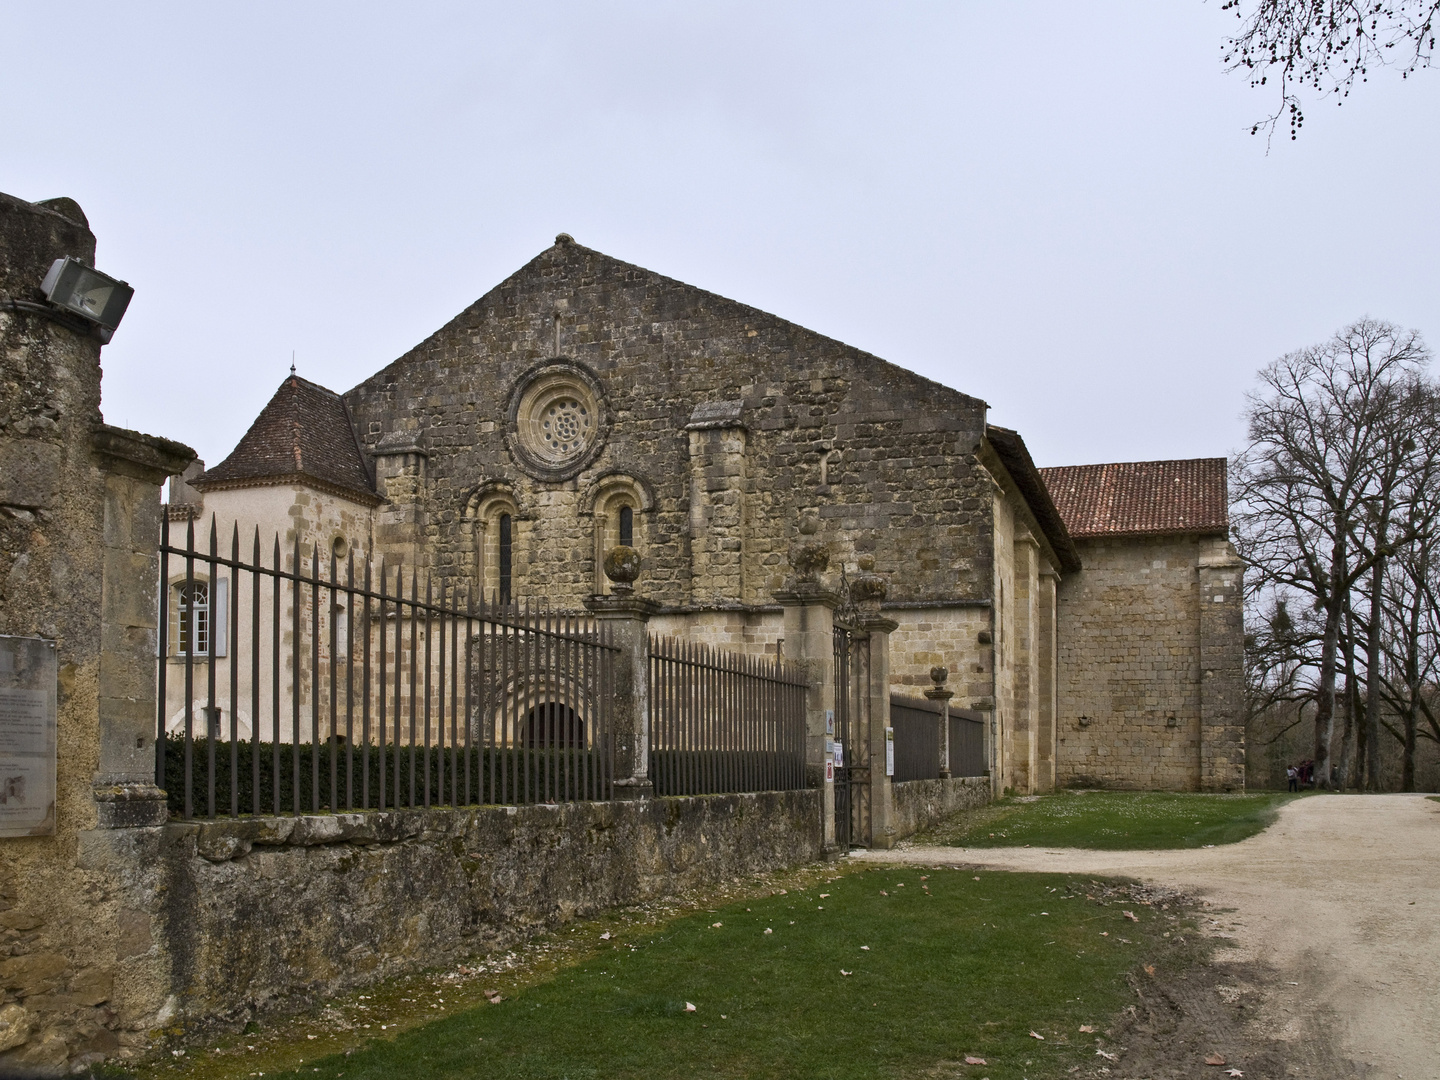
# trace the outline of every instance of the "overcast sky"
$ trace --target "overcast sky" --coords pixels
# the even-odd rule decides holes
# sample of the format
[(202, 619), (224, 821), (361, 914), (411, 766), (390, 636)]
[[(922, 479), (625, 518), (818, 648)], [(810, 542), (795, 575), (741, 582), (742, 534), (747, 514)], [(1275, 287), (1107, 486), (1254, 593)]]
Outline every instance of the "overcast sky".
[(1020, 429), (1040, 465), (1228, 454), (1243, 441), (1242, 398), (1259, 366), (1367, 314), (1419, 329), (1440, 346), (1440, 139), (1440, 72), (1378, 76), (1343, 106), (1313, 103), (1299, 143), (1248, 134), (1276, 101), (1220, 67), (1221, 38), (1234, 21), (1214, 0), (1063, 3), (807, 4), (148, 4), (11, 2), (6, 4), (0, 189), (23, 198), (75, 197), (99, 238), (98, 266), (136, 287), (128, 317), (103, 355), (106, 420), (188, 442), (213, 465), (226, 455), (288, 371), (293, 351), (301, 375), (342, 391), (406, 351), (567, 231), (584, 245), (783, 316), (989, 401), (992, 421)]

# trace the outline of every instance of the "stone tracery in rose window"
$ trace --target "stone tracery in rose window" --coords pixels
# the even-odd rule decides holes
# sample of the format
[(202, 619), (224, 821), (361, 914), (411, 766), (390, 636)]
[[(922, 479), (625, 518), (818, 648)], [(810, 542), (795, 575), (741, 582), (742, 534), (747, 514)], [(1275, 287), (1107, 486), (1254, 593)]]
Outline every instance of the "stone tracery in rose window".
[(556, 461), (563, 461), (583, 451), (593, 426), (592, 416), (585, 404), (573, 397), (566, 396), (553, 400), (548, 404), (539, 420), (541, 441)]

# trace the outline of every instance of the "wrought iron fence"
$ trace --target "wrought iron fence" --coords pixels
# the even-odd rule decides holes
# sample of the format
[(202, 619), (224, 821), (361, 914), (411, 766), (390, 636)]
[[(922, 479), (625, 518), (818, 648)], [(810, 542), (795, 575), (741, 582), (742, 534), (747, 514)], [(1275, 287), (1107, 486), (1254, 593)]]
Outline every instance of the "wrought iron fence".
[(228, 555), (221, 555), (213, 518), (206, 550), (196, 549), (194, 522), (188, 522), (183, 546), (172, 545), (167, 517), (159, 546), (164, 612), (160, 621), (156, 777), (180, 817), (603, 799), (612, 796), (613, 752), (608, 704), (618, 650), (605, 627), (586, 617), (491, 601), (419, 576), (406, 568), (311, 551), (307, 560), (297, 543), (286, 561), (277, 535), (266, 566), (257, 528), (248, 561), (242, 558), (238, 526), (232, 531)]
[(649, 640), (649, 699), (651, 722), (650, 776), (657, 795), (688, 795), (804, 788), (805, 680), (797, 665), (718, 651), (707, 646), (653, 636)]
[[(894, 729), (895, 763), (894, 782), (939, 778), (939, 706), (926, 701), (891, 695), (891, 725)], [(952, 777), (980, 776), (985, 773), (983, 721), (978, 713), (951, 708), (949, 716), (949, 769)]]

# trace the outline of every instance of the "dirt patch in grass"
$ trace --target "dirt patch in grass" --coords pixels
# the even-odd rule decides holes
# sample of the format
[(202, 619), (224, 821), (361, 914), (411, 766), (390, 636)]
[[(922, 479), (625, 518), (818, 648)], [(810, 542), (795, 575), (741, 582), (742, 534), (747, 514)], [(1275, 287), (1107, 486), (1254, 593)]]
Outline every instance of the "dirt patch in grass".
[(1112, 1041), (1115, 1061), (1095, 1064), (1084, 1074), (1099, 1077), (1144, 1077), (1150, 1080), (1185, 1080), (1205, 1074), (1226, 1080), (1235, 1068), (1248, 1080), (1292, 1080), (1295, 1076), (1323, 1077), (1327, 1080), (1360, 1080), (1369, 1070), (1341, 1056), (1334, 1047), (1332, 1027), (1311, 1016), (1304, 1021), (1305, 1030), (1283, 1039), (1266, 1025), (1264, 1007), (1280, 977), (1274, 970), (1255, 963), (1212, 962), (1201, 964), (1157, 964), (1153, 975), (1143, 969), (1128, 976), (1135, 1000), (1124, 1009), (1107, 1032)]

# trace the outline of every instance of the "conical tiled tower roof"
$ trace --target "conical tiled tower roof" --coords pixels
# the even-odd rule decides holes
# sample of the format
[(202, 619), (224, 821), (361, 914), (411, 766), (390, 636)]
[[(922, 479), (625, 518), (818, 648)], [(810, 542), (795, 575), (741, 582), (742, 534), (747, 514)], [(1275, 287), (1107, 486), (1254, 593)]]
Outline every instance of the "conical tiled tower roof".
[(293, 374), (287, 377), (226, 460), (202, 474), (191, 485), (203, 491), (299, 482), (364, 502), (380, 502), (353, 427), (348, 408), (340, 395)]

